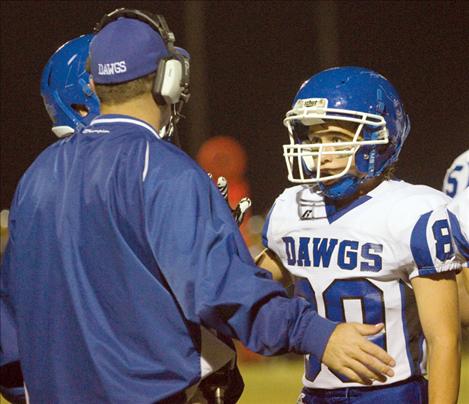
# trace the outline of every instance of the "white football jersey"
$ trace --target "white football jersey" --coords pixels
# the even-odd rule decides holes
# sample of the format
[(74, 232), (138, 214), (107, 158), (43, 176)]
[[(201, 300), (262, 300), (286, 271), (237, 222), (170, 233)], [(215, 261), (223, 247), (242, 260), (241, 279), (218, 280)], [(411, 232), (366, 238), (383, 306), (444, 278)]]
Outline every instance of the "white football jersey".
[(449, 211), (449, 215), (452, 234), (459, 252), (466, 261), (466, 266), (469, 266), (469, 187), (468, 187), (450, 202), (447, 207)]
[[(315, 306), (319, 314), (331, 320), (341, 322), (357, 322), (371, 324), (384, 323), (386, 332), (371, 339), (396, 359), (395, 376), (387, 379), (386, 384), (392, 383), (425, 373), (426, 361), (425, 343), (410, 282), (413, 277), (430, 275), (439, 272), (459, 269), (461, 265), (455, 256), (446, 209), (436, 209), (447, 204), (449, 199), (446, 195), (429, 187), (409, 184), (402, 181), (384, 181), (369, 193), (359, 198), (343, 210), (336, 211), (308, 186), (302, 185), (288, 188), (277, 198), (265, 223), (263, 236), (265, 246), (276, 253), (295, 280), (295, 294), (304, 297)], [(303, 382), (306, 387), (327, 389), (360, 386), (331, 371), (312, 356), (306, 356)]]
[(451, 197), (454, 197), (462, 192), (465, 188), (469, 187), (469, 149), (460, 155), (455, 159), (450, 167), (447, 171), (445, 177), (443, 185), (443, 191)]

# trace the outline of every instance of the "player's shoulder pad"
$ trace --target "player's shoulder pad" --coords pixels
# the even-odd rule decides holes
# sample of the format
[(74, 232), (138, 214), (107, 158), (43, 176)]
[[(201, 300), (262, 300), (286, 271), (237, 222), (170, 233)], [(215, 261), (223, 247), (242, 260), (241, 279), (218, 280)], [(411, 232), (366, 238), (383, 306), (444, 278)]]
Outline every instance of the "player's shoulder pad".
[(307, 186), (303, 185), (298, 185), (294, 186), (285, 188), (281, 194), (277, 197), (274, 203), (277, 206), (282, 206), (282, 205), (295, 203), (299, 198), (301, 194), (308, 193), (312, 195), (315, 195), (311, 188)]
[(408, 230), (412, 229), (421, 216), (437, 209), (442, 206), (446, 205), (451, 199), (442, 192), (425, 185), (415, 185), (402, 181), (394, 182), (392, 189), (390, 189), (389, 196), (387, 203), (387, 212), (382, 212), (387, 215), (388, 226), (392, 229), (391, 233), (400, 237), (404, 231), (406, 234)]
[[(284, 219), (285, 214), (292, 211), (298, 202), (300, 195), (306, 191), (308, 192), (310, 188), (303, 185), (298, 185), (296, 186), (288, 187), (284, 189), (282, 193), (276, 198), (269, 211), (267, 217), (266, 225), (268, 225), (272, 217), (275, 221), (279, 219), (281, 220)], [(267, 230), (267, 226), (264, 226), (264, 230)]]
[(389, 195), (392, 201), (390, 204), (393, 212), (410, 212), (414, 214), (424, 213), (437, 208), (448, 203), (451, 199), (444, 193), (438, 190), (425, 185), (415, 185), (402, 181), (394, 182), (394, 186)]
[(269, 235), (278, 231), (283, 231), (287, 227), (291, 225), (292, 214), (297, 215), (299, 201), (305, 198), (318, 198), (323, 199), (313, 191), (311, 187), (303, 185), (298, 185), (296, 186), (288, 187), (277, 197), (268, 213), (263, 227), (262, 236), (264, 246), (269, 247), (268, 245)]

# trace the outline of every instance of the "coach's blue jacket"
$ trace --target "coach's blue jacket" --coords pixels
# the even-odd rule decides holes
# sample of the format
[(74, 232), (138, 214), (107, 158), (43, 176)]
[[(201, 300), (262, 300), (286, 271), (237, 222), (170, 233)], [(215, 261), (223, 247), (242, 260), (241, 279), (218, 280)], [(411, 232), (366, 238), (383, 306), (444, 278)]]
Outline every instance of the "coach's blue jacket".
[[(288, 352), (311, 353), (320, 359), (335, 324), (320, 318), (306, 301), (287, 298), (281, 285), (271, 280), (267, 273), (255, 267), (225, 202), (206, 174), (178, 148), (160, 139), (154, 129), (144, 122), (123, 115), (107, 115), (96, 118), (86, 129), (52, 145), (39, 156), (21, 179), (11, 207), (10, 220), (10, 238), (1, 271), (1, 298), (17, 329), (19, 356), (31, 403), (153, 403), (166, 398), (172, 402), (182, 399), (180, 393), (229, 360), (229, 349), (206, 330), (213, 329), (226, 337), (237, 338), (254, 351), (267, 355)], [(0, 366), (13, 359), (5, 357), (10, 341), (2, 341)]]

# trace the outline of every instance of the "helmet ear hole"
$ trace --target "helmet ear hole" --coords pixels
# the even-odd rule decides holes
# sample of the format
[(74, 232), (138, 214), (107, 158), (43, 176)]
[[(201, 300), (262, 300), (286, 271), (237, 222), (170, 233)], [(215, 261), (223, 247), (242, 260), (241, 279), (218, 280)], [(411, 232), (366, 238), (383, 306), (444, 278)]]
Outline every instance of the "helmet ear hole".
[(90, 113), (89, 109), (86, 105), (82, 104), (71, 104), (71, 106), (80, 116), (85, 117)]

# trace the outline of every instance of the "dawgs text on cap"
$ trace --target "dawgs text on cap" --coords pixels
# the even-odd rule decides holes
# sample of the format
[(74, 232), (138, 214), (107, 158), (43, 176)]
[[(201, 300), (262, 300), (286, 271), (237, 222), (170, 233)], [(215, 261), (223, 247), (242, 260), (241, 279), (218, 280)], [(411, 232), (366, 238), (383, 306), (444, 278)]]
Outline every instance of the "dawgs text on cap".
[(149, 25), (136, 19), (128, 18), (120, 18), (107, 25), (95, 35), (90, 45), (90, 66), (93, 79), (97, 84), (110, 84), (127, 82), (144, 76), (156, 71), (160, 60), (170, 55), (161, 36)]

